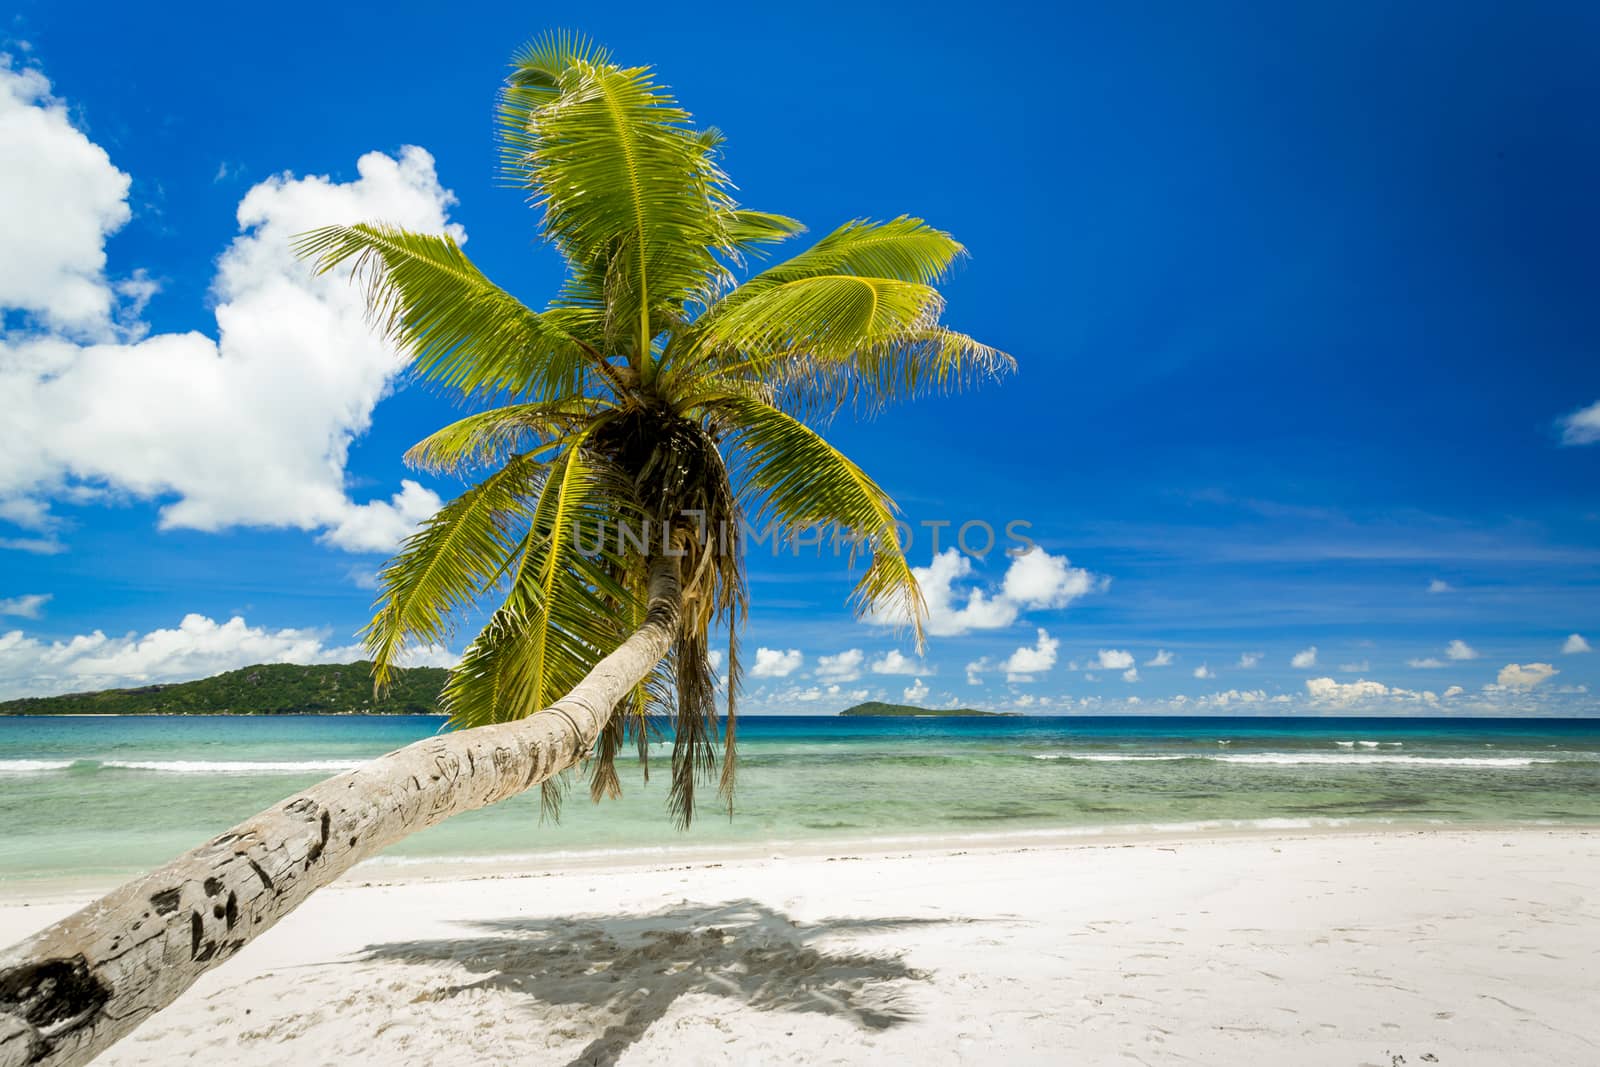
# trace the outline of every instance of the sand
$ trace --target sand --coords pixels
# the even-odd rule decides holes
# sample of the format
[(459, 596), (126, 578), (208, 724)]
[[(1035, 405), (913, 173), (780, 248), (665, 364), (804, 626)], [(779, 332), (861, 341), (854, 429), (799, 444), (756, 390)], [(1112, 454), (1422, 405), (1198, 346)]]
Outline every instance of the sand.
[[(777, 857), (384, 883), (397, 869), (367, 866), (318, 896), (96, 1062), (107, 1065), (205, 1062), (254, 1065), (520, 1063), (719, 1064), (950, 1063), (1575, 1064), (1600, 1061), (1600, 831), (1520, 829), (1196, 837), (987, 849), (929, 846), (885, 855)], [(8, 943), (82, 903), (80, 896), (0, 902), (0, 937)]]

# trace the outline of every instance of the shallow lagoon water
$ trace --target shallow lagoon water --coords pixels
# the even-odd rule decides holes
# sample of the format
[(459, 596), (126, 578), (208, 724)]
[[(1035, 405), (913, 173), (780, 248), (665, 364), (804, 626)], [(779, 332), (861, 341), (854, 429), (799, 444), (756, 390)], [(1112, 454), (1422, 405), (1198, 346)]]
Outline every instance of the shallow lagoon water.
[[(631, 756), (623, 770), (624, 798), (594, 806), (581, 779), (572, 781), (559, 823), (541, 822), (536, 792), (450, 821), (391, 848), (378, 864), (505, 857), (762, 846), (784, 847), (936, 837), (980, 840), (984, 835), (1219, 827), (1490, 823), (1600, 824), (1600, 720), (1130, 717), (841, 719), (836, 717), (754, 716), (741, 720), (739, 792), (731, 821), (705, 788), (699, 819), (687, 833), (673, 829), (665, 810), (668, 745), (657, 744), (648, 785)], [(0, 717), (0, 886), (50, 879), (104, 880), (152, 867), (320, 778), (437, 731), (437, 717)]]

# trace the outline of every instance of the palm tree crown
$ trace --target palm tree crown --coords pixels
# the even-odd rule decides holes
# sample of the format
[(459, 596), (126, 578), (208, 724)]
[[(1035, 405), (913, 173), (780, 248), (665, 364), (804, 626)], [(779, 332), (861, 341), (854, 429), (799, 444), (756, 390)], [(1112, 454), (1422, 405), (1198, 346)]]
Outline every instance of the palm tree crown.
[[(851, 595), (854, 609), (906, 619), (921, 644), (922, 596), (895, 534), (895, 505), (878, 485), (809, 426), (848, 406), (864, 412), (927, 391), (952, 389), (1013, 367), (1012, 358), (939, 324), (942, 301), (935, 286), (963, 246), (915, 218), (848, 222), (796, 256), (737, 281), (751, 255), (803, 230), (793, 218), (739, 208), (719, 161), (720, 133), (697, 127), (647, 68), (625, 68), (583, 38), (556, 33), (517, 53), (498, 108), (504, 171), (542, 212), (542, 234), (565, 258), (570, 274), (555, 301), (535, 312), (482, 275), (448, 235), (419, 235), (376, 223), (324, 228), (302, 236), (299, 247), (323, 272), (345, 265), (363, 283), (371, 314), (427, 379), (460, 394), (478, 410), (421, 441), (406, 456), (418, 468), (479, 479), (424, 524), (382, 572), (376, 613), (364, 636), (383, 686), (410, 645), (448, 642), (456, 622), (487, 600), (500, 602), (448, 681), (442, 700), (455, 726), (516, 719), (549, 706), (643, 621), (650, 556), (678, 556), (684, 610), (673, 650), (606, 724), (590, 767), (595, 798), (620, 792), (613, 760), (630, 732), (646, 757), (651, 715), (668, 715), (675, 723), (670, 806), (684, 825), (693, 814), (696, 784), (716, 772), (717, 690), (708, 634), (713, 624), (727, 628), (726, 718), (720, 792), (732, 804), (736, 697), (740, 682), (737, 633), (748, 607), (740, 541), (745, 524), (787, 533), (820, 524), (846, 530), (870, 560)], [(560, 795), (547, 782), (544, 801), (552, 810)]]

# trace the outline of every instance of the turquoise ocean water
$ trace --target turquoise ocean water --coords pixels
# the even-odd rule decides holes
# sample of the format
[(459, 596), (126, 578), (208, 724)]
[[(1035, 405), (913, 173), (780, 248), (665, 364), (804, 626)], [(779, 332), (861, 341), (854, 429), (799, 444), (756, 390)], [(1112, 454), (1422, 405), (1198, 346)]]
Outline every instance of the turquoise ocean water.
[[(532, 855), (554, 860), (579, 854), (760, 845), (782, 848), (831, 840), (869, 843), (934, 836), (979, 840), (986, 835), (1218, 827), (1455, 823), (1600, 824), (1600, 720), (1162, 718), (872, 719), (749, 716), (740, 722), (741, 768), (735, 818), (706, 803), (692, 831), (675, 831), (666, 815), (664, 774), (644, 784), (633, 761), (623, 771), (624, 799), (593, 806), (580, 782), (570, 790), (559, 825), (539, 822), (537, 792), (454, 820), (404, 841), (378, 864)], [(106, 881), (156, 865), (316, 780), (438, 730), (437, 717), (0, 717), (0, 889), (48, 879)]]

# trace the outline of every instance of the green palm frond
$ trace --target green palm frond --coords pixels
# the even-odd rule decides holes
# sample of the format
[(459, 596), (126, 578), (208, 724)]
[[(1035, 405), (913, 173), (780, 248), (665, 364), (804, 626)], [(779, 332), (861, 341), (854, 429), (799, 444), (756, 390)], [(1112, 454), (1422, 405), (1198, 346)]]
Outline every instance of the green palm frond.
[(937, 291), (929, 285), (884, 278), (832, 273), (780, 283), (713, 315), (710, 322), (696, 331), (700, 344), (712, 350), (758, 353), (743, 362), (758, 373), (763, 363), (793, 351), (803, 351), (815, 359), (846, 359), (865, 347), (892, 343), (913, 332), (934, 326), (943, 303)]
[(516, 547), (515, 516), (544, 473), (537, 460), (519, 456), (439, 510), (412, 536), (379, 574), (378, 612), (361, 635), (374, 666), (374, 682), (380, 690), (387, 685), (403, 651), (412, 644), (444, 645), (452, 635), (454, 619), (469, 608), (496, 583)]
[(803, 279), (837, 274), (883, 278), (931, 286), (940, 280), (953, 262), (966, 252), (963, 246), (949, 235), (914, 217), (902, 216), (886, 222), (854, 220), (828, 234), (811, 247), (747, 280), (726, 297), (721, 309), (729, 309), (772, 288)]
[(799, 221), (782, 215), (745, 209), (732, 208), (719, 212), (717, 217), (723, 229), (728, 244), (739, 251), (751, 250), (761, 245), (778, 243), (803, 232), (806, 228)]
[(326, 273), (351, 260), (351, 275), (365, 286), (369, 313), (387, 336), (410, 354), (423, 377), (467, 393), (509, 393), (551, 400), (582, 393), (592, 352), (550, 318), (533, 311), (487, 279), (464, 254), (450, 235), (424, 235), (375, 224), (330, 226), (301, 235), (295, 243), (298, 254), (313, 259), (319, 273)]
[(615, 576), (628, 571), (630, 562), (614, 531), (620, 521), (638, 522), (638, 509), (631, 482), (604, 459), (573, 445), (547, 466), (520, 545), (506, 600), (465, 655), (443, 692), (442, 703), (455, 725), (476, 725), (522, 717), (549, 705), (577, 684), (602, 656), (620, 642), (635, 590)]
[(759, 373), (760, 390), (768, 402), (802, 418), (829, 419), (845, 406), (853, 406), (858, 414), (872, 416), (889, 404), (922, 396), (960, 392), (982, 381), (999, 377), (1015, 369), (1013, 357), (956, 331), (936, 325), (905, 331), (880, 344), (866, 345), (844, 357), (821, 357), (802, 351), (753, 359), (707, 376), (708, 383)]
[(734, 453), (739, 456), (753, 506), (746, 509), (760, 521), (773, 521), (789, 532), (820, 525), (837, 527), (837, 532), (851, 536), (850, 562), (860, 547), (870, 552), (873, 558), (852, 592), (851, 603), (858, 615), (880, 614), (908, 620), (920, 649), (926, 605), (898, 540), (893, 500), (856, 465), (809, 427), (786, 413), (744, 396), (728, 395), (712, 403), (712, 419), (728, 433)]
[(405, 461), (417, 469), (438, 473), (455, 473), (499, 466), (515, 454), (538, 453), (562, 443), (609, 406), (606, 402), (586, 397), (573, 397), (544, 402), (504, 405), (465, 417), (433, 433), (406, 452)]
[(715, 255), (725, 240), (716, 212), (733, 206), (725, 190), (726, 180), (711, 159), (712, 148), (689, 125), (690, 117), (657, 82), (648, 68), (625, 69), (572, 52), (558, 56), (553, 50), (533, 73), (541, 84), (533, 94), (514, 83), (502, 96), (499, 112), (506, 175), (524, 187), (544, 212), (544, 232), (571, 262), (585, 270), (604, 263), (604, 291), (614, 332), (607, 339), (611, 346), (628, 351), (641, 371), (648, 371), (652, 338), (681, 314), (681, 308), (726, 272)]

